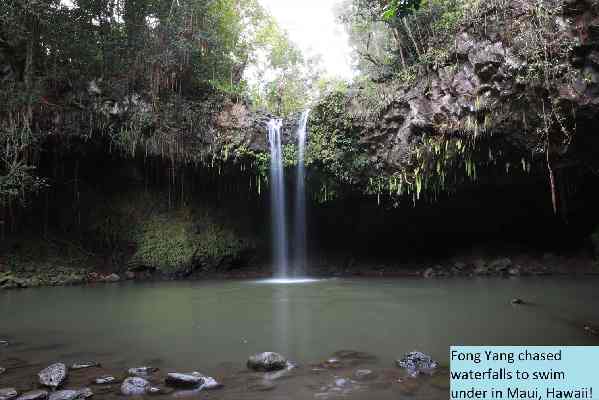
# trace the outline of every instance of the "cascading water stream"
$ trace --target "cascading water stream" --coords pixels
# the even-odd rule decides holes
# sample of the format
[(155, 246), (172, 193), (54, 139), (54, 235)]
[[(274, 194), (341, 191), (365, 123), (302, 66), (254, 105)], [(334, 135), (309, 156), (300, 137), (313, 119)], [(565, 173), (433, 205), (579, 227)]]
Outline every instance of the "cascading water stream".
[(310, 110), (307, 110), (302, 113), (299, 124), (297, 133), (298, 145), (298, 166), (297, 168), (294, 219), (294, 254), (294, 275), (299, 276), (303, 276), (306, 271), (307, 240), (306, 219), (306, 204), (305, 181), (305, 169), (304, 158), (307, 133), (307, 125)]
[(288, 250), (285, 203), (284, 176), (284, 172), (282, 158), (282, 142), (281, 133), (282, 121), (273, 119), (268, 122), (268, 129), (271, 157), (270, 169), (271, 189), (271, 201), (273, 233), (273, 260), (275, 264), (275, 269), (277, 277), (284, 278), (288, 276)]

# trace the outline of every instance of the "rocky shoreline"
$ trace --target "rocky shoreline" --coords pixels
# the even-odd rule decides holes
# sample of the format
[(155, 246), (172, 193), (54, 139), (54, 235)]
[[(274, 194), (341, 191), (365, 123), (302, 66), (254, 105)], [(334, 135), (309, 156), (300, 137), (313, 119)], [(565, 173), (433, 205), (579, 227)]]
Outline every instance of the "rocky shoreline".
[[(549, 253), (541, 255), (515, 255), (511, 257), (482, 257), (478, 256), (458, 257), (438, 262), (420, 262), (401, 264), (377, 264), (356, 262), (352, 260), (343, 262), (335, 261), (318, 261), (306, 275), (322, 278), (331, 277), (386, 277), (390, 278), (419, 277), (427, 279), (459, 277), (463, 278), (486, 277), (503, 277), (574, 276), (599, 275), (599, 264), (592, 257), (582, 256), (561, 256)], [(271, 267), (265, 265), (221, 271), (198, 271), (188, 274), (183, 274), (176, 272), (168, 273), (155, 269), (132, 269), (103, 272), (83, 269), (57, 268), (39, 272), (30, 272), (0, 271), (0, 289), (18, 289), (53, 286), (72, 286), (98, 284), (109, 284), (129, 281), (134, 282), (147, 282), (195, 280), (264, 279), (271, 278), (273, 274)]]
[(96, 362), (85, 361), (68, 364), (59, 361), (39, 370), (23, 361), (17, 364), (13, 358), (10, 367), (3, 370), (6, 378), (0, 386), (0, 400), (83, 400), (91, 397), (132, 396), (168, 396), (177, 398), (195, 396), (201, 392), (218, 390), (221, 395), (263, 393), (275, 390), (279, 386), (295, 380), (304, 385), (309, 381), (308, 388), (314, 398), (325, 398), (390, 390), (399, 394), (409, 395), (421, 390), (432, 390), (440, 399), (449, 388), (448, 368), (441, 365), (427, 354), (417, 351), (407, 353), (397, 359), (394, 366), (380, 367), (376, 355), (354, 350), (340, 350), (322, 361), (305, 365), (298, 365), (280, 354), (272, 352), (257, 353), (248, 358), (245, 369), (241, 368), (229, 374), (219, 374), (216, 379), (198, 372), (172, 372), (149, 366), (132, 367), (121, 372)]

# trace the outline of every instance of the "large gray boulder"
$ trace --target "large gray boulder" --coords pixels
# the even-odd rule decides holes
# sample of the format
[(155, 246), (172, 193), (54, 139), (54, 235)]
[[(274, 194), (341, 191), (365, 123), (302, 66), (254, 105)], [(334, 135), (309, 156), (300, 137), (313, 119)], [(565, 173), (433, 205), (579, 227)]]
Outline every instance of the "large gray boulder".
[(122, 382), (121, 389), (121, 394), (128, 396), (137, 396), (145, 394), (150, 388), (150, 384), (147, 380), (140, 377), (129, 377)]
[(46, 400), (48, 397), (48, 392), (45, 390), (34, 390), (22, 394), (15, 400)]
[(4, 388), (0, 389), (0, 400), (11, 400), (17, 397), (18, 395), (17, 391), (13, 388)]
[(400, 359), (396, 361), (398, 367), (406, 369), (411, 376), (417, 376), (422, 373), (427, 374), (432, 374), (434, 370), (438, 368), (438, 363), (429, 356), (421, 352), (416, 351), (407, 353)]
[(59, 387), (65, 380), (67, 376), (67, 366), (63, 363), (56, 363), (47, 367), (38, 373), (39, 381), (41, 385), (53, 388)]
[(158, 371), (158, 368), (152, 367), (144, 366), (142, 367), (137, 367), (128, 369), (128, 375), (133, 376), (145, 378), (150, 376), (154, 373)]
[(197, 387), (203, 385), (207, 378), (202, 374), (198, 372), (191, 372), (189, 373), (168, 373), (165, 379), (165, 383), (170, 386), (177, 387), (184, 387), (188, 388), (193, 387)]
[(265, 372), (285, 369), (287, 366), (287, 359), (281, 355), (277, 353), (271, 352), (263, 352), (250, 356), (247, 362), (247, 367), (252, 370), (257, 371), (261, 371)]
[(48, 400), (84, 400), (89, 398), (94, 395), (93, 391), (89, 388), (81, 388), (83, 389), (71, 390), (62, 390), (54, 392), (49, 395)]
[(70, 369), (72, 370), (87, 369), (85, 368), (99, 367), (100, 365), (98, 362), (94, 361), (85, 361), (83, 362), (76, 362), (71, 365)]

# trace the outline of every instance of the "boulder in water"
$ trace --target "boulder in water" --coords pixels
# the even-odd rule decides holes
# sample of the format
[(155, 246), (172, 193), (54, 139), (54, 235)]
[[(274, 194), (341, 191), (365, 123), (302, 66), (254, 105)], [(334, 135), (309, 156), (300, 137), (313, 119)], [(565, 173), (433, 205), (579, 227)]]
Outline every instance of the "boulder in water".
[(93, 391), (89, 388), (84, 388), (76, 390), (62, 390), (54, 392), (49, 395), (48, 400), (82, 400), (90, 398), (94, 395)]
[(70, 368), (70, 369), (75, 370), (90, 368), (95, 367), (100, 367), (100, 363), (93, 361), (86, 361), (84, 362), (77, 362), (72, 364)]
[(44, 390), (34, 390), (22, 394), (15, 400), (46, 400), (48, 397), (48, 392)]
[(159, 370), (157, 369), (159, 368), (144, 366), (143, 367), (139, 367), (133, 368), (128, 369), (128, 374), (132, 376), (143, 377), (148, 377)]
[(8, 340), (0, 339), (0, 347), (3, 346), (8, 346), (9, 344)]
[(509, 258), (502, 258), (493, 261), (489, 264), (489, 268), (495, 271), (496, 272), (506, 272), (512, 265), (512, 260)]
[(17, 397), (18, 395), (17, 391), (13, 388), (4, 388), (0, 389), (0, 400), (11, 400)]
[(6, 373), (6, 369), (2, 367), (0, 367), (0, 375), (2, 375), (5, 371)]
[(67, 376), (67, 366), (63, 363), (56, 363), (47, 367), (38, 373), (39, 381), (41, 385), (53, 388), (56, 388), (62, 384), (65, 380)]
[(115, 273), (113, 273), (103, 278), (103, 281), (106, 282), (111, 283), (118, 282), (122, 279)]
[(122, 382), (121, 389), (121, 393), (126, 396), (135, 396), (142, 395), (146, 393), (150, 387), (150, 383), (147, 380), (140, 377), (129, 377)]
[(274, 381), (272, 380), (277, 380), (288, 377), (291, 375), (291, 371), (298, 367), (293, 363), (287, 360), (286, 366), (284, 369), (275, 371), (268, 372), (264, 374), (264, 379), (267, 380)]
[(247, 362), (247, 367), (255, 371), (261, 371), (266, 372), (280, 370), (286, 368), (287, 364), (286, 358), (281, 355), (277, 353), (271, 352), (263, 352), (250, 356)]
[(422, 373), (428, 374), (430, 375), (438, 367), (438, 363), (429, 356), (421, 352), (416, 351), (405, 354), (400, 360), (395, 361), (398, 367), (406, 369), (411, 376), (417, 376)]
[(524, 300), (523, 300), (519, 298), (515, 298), (511, 300), (511, 304), (516, 305), (521, 305), (525, 304)]
[(106, 375), (108, 376), (102, 376), (95, 379), (93, 381), (94, 384), (101, 385), (108, 384), (116, 382), (116, 378), (112, 376), (110, 376)]
[(170, 386), (179, 387), (187, 387), (185, 388), (193, 387), (197, 387), (203, 385), (206, 380), (205, 376), (198, 372), (192, 372), (188, 373), (168, 373), (165, 379), (165, 383)]
[(367, 381), (372, 380), (377, 378), (377, 374), (371, 370), (369, 369), (357, 369), (353, 374), (353, 379), (357, 381)]

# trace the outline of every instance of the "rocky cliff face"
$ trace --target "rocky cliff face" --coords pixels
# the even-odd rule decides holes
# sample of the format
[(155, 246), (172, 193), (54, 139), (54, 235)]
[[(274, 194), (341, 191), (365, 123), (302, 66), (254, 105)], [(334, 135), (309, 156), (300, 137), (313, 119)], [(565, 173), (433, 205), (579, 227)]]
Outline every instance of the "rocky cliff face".
[[(467, 12), (451, 41), (432, 45), (429, 52), (433, 61), (421, 66), (417, 75), (404, 80), (398, 79), (350, 91), (347, 95), (327, 98), (315, 110), (313, 129), (321, 133), (342, 131), (345, 138), (351, 138), (353, 155), (343, 161), (352, 171), (353, 179), (372, 192), (411, 193), (416, 197), (428, 190), (433, 193), (455, 189), (462, 181), (479, 181), (484, 169), (492, 168), (526, 174), (543, 173), (550, 177), (552, 187), (557, 185), (559, 171), (570, 169), (598, 172), (599, 137), (594, 127), (599, 123), (599, 3), (595, 0), (538, 1), (521, 0), (505, 2), (483, 2), (478, 9)], [(336, 166), (328, 169), (334, 173), (342, 169)]]

